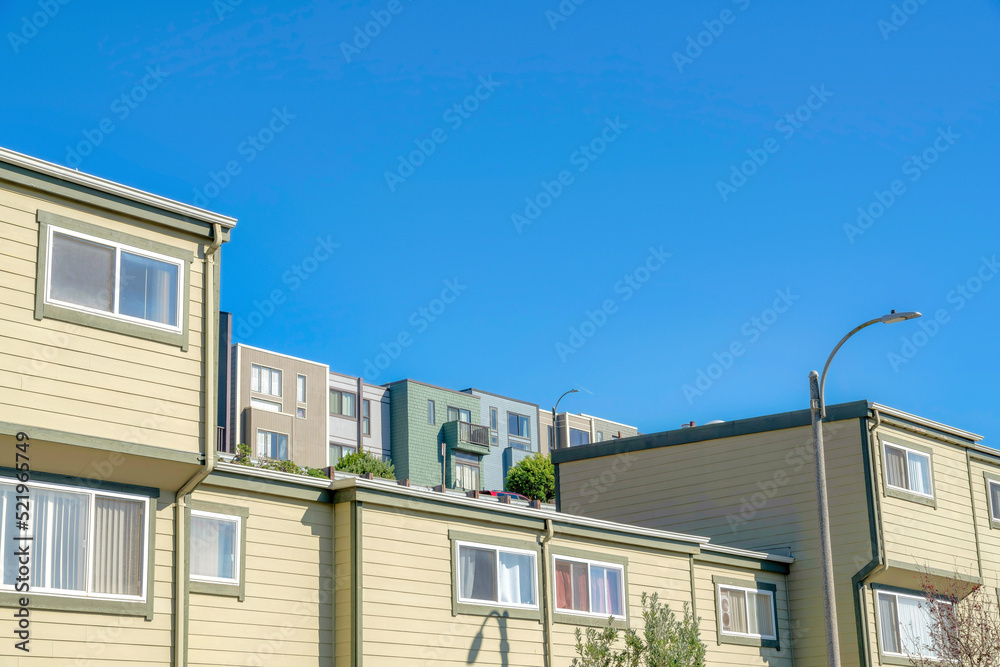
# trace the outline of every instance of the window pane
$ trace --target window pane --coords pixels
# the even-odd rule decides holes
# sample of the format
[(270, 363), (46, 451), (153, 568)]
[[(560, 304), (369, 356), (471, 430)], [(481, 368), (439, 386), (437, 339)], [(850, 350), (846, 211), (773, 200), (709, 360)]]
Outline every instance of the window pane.
[(498, 427), (498, 412), (496, 408), (490, 408), (490, 426), (491, 430), (496, 431)]
[(190, 575), (235, 580), (237, 576), (236, 570), (237, 532), (238, 522), (191, 514)]
[(886, 445), (885, 453), (886, 479), (888, 484), (895, 487), (904, 489), (908, 488), (906, 469), (906, 459), (904, 451)]
[(587, 569), (586, 563), (581, 563), (556, 559), (555, 566), (556, 603), (557, 608), (585, 612), (589, 611), (588, 596)]
[(589, 432), (578, 429), (570, 428), (570, 446), (579, 446), (589, 444)]
[(989, 486), (991, 502), (991, 511), (994, 519), (1000, 521), (1000, 484), (991, 482)]
[(517, 415), (513, 413), (508, 413), (508, 434), (517, 435), (518, 433), (518, 422)]
[(259, 409), (279, 413), (281, 412), (281, 406), (280, 404), (255, 398), (250, 398), (250, 406)]
[(263, 431), (257, 431), (257, 456), (268, 456), (268, 449), (267, 451), (268, 444), (267, 433)]
[(54, 232), (52, 245), (50, 296), (53, 299), (107, 312), (113, 312), (115, 249), (107, 246)]
[(451, 422), (452, 421), (459, 421), (459, 411), (456, 407), (447, 406), (447, 421)]
[(528, 554), (517, 554), (500, 552), (500, 565), (499, 586), (501, 603), (524, 604), (534, 604), (534, 558)]
[(896, 596), (896, 609), (898, 618), (899, 630), (903, 651), (906, 655), (919, 655), (931, 657), (930, 647), (932, 643), (930, 628), (931, 622), (930, 611), (923, 600), (909, 597)]
[(362, 427), (363, 435), (370, 435), (371, 431), (370, 424), (370, 418), (365, 416), (362, 420)]
[(605, 615), (621, 615), (622, 605), (620, 579), (620, 572), (615, 569), (592, 565), (590, 571), (591, 611)]
[(283, 434), (278, 434), (277, 439), (277, 455), (273, 458), (276, 458), (284, 460), (288, 460), (287, 440), (287, 436)]
[(435, 413), (435, 404), (433, 400), (428, 400), (428, 424), (436, 424), (435, 418), (436, 420)]
[(96, 496), (95, 500), (92, 589), (96, 593), (119, 595), (138, 596), (142, 594), (144, 506), (141, 502), (109, 497)]
[(370, 400), (366, 399), (363, 399), (362, 404), (362, 417), (370, 417)]
[(297, 376), (297, 401), (300, 403), (306, 403), (306, 380), (305, 376)]
[(31, 586), (72, 591), (85, 591), (86, 553), (90, 499), (88, 495), (36, 488), (31, 495), (32, 512), (31, 531), (34, 535), (31, 580)]
[(304, 419), (306, 418), (306, 408), (300, 407), (298, 407), (296, 412), (296, 416), (299, 418)]
[(898, 633), (898, 620), (896, 614), (895, 596), (879, 594), (879, 619), (881, 623), (881, 640), (883, 652), (901, 654), (902, 650)]
[(251, 371), (251, 391), (261, 392), (260, 391), (261, 367), (252, 364)]
[(746, 595), (744, 591), (740, 591), (728, 589), (720, 589), (721, 626), (724, 632), (748, 634), (748, 628), (746, 612)]
[(342, 395), (342, 410), (341, 414), (345, 416), (352, 417), (356, 416), (356, 398), (354, 394), (344, 392)]
[(606, 574), (609, 599), (609, 613), (619, 616), (624, 616), (624, 597), (622, 577), (622, 572), (615, 569), (609, 569)]
[(459, 420), (467, 423), (471, 423), (471, 412), (468, 410), (461, 409), (463, 410), (459, 410)]
[(281, 396), (282, 374), (280, 370), (270, 370), (271, 381), (270, 393), (274, 396)]
[(931, 495), (930, 465), (929, 458), (923, 455), (911, 452), (907, 452), (908, 461), (910, 489), (915, 492)]
[(122, 251), (120, 261), (121, 265), (119, 307), (120, 314), (177, 327), (178, 281), (179, 266)]
[(496, 553), (490, 550), (461, 546), (459, 550), (460, 570), (459, 574), (460, 594), (462, 598), (475, 600), (492, 601), (497, 601), (495, 576), (496, 572)]
[(755, 620), (754, 625), (756, 629), (752, 629), (751, 633), (758, 634), (764, 637), (775, 637), (773, 618), (772, 601), (772, 597), (764, 593), (758, 593), (753, 595), (755, 602), (753, 613)]

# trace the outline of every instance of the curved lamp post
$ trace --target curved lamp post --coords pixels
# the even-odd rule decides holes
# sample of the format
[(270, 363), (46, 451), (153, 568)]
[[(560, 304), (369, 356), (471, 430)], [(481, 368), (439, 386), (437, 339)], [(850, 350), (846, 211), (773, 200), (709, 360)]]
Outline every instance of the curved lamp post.
[(825, 463), (825, 454), (822, 430), (822, 422), (826, 415), (824, 393), (826, 375), (834, 356), (847, 340), (860, 330), (877, 323), (891, 324), (921, 317), (920, 312), (908, 312), (898, 313), (894, 310), (888, 314), (864, 323), (853, 329), (837, 344), (827, 361), (821, 377), (815, 370), (809, 373), (811, 401), (810, 405), (815, 452), (817, 491), (821, 544), (821, 559), (823, 572), (824, 600), (827, 641), (828, 667), (840, 667), (839, 635), (834, 594), (834, 584)]
[(549, 449), (559, 449), (559, 434), (557, 426), (557, 409), (560, 402), (566, 395), (579, 392), (579, 390), (574, 388), (565, 392), (560, 396), (552, 410), (552, 416), (554, 441), (555, 447)]

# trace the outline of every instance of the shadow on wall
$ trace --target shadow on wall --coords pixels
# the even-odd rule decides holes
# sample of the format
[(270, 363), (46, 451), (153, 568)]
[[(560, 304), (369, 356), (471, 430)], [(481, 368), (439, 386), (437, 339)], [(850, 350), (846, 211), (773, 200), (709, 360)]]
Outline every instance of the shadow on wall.
[(502, 667), (508, 667), (509, 643), (507, 637), (507, 623), (508, 615), (506, 611), (502, 615), (496, 611), (492, 611), (484, 620), (482, 626), (474, 639), (470, 648), (467, 660), (467, 664), (474, 664), (477, 660), (484, 639), (483, 632), (486, 625), (492, 617), (496, 617), (498, 622), (500, 637), (500, 644), (499, 649)]

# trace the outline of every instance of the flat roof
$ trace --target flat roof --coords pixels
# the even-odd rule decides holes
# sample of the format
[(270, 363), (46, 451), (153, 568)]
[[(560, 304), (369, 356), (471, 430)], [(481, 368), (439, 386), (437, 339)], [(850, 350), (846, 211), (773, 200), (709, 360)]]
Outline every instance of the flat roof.
[(235, 218), (216, 213), (191, 205), (157, 195), (43, 160), (0, 147), (0, 161), (7, 164), (117, 197), (210, 224), (218, 223), (225, 228), (234, 228), (237, 222)]
[[(630, 452), (691, 443), (812, 425), (810, 409), (804, 409), (788, 412), (683, 428), (554, 450), (552, 454), (553, 463), (557, 464)], [(989, 453), (996, 451), (976, 444), (984, 438), (979, 435), (873, 402), (863, 400), (827, 406), (827, 422), (871, 417), (874, 411), (922, 427), (934, 430), (959, 440), (968, 448)]]

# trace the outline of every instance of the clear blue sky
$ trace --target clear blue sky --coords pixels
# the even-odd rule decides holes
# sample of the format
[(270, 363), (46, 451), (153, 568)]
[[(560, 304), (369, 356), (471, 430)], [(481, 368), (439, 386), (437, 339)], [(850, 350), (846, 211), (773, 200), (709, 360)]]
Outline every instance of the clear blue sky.
[[(872, 399), (1000, 440), (997, 397), (1000, 278), (991, 260), (1000, 253), (997, 202), (1000, 149), (1000, 4), (995, 0), (908, 0), (894, 17), (893, 2), (768, 3), (751, 0), (686, 3), (586, 1), (562, 17), (559, 2), (276, 2), (209, 0), (124, 4), (112, 10), (75, 0), (43, 16), (37, 0), (13, 0), (0, 7), (4, 95), (0, 145), (236, 217), (241, 221), (224, 253), (222, 306), (248, 323), (237, 338), (250, 344), (327, 362), (336, 370), (357, 375), (401, 334), (409, 344), (373, 380), (378, 383), (408, 377), (453, 388), (477, 387), (551, 406), (558, 394), (575, 385), (589, 391), (565, 399), (562, 408), (615, 418), (650, 432), (713, 419), (733, 419), (807, 407), (807, 377), (849, 328), (894, 308), (943, 315), (930, 336), (914, 322), (869, 328), (840, 352), (828, 382), (828, 402)], [(857, 225), (859, 206), (881, 215)]]

